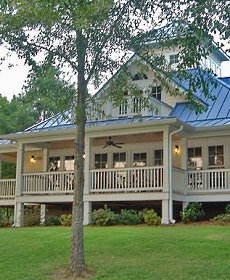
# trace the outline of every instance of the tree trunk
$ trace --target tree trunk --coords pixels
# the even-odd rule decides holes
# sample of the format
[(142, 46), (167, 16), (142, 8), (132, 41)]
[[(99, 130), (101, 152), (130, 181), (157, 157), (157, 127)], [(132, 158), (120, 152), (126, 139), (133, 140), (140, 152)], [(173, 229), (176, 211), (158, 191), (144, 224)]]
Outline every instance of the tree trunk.
[(75, 149), (74, 179), (74, 194), (73, 199), (72, 222), (72, 236), (71, 249), (68, 268), (69, 273), (75, 276), (80, 276), (86, 271), (86, 267), (84, 253), (84, 244), (83, 221), (83, 211), (84, 207), (83, 202), (84, 178), (84, 156), (85, 144), (84, 146), (85, 136), (86, 112), (86, 106), (87, 84), (85, 78), (85, 51), (84, 38), (81, 31), (79, 31), (78, 38), (77, 48), (78, 54), (78, 86), (76, 102), (75, 120), (76, 126), (76, 136), (74, 145)]

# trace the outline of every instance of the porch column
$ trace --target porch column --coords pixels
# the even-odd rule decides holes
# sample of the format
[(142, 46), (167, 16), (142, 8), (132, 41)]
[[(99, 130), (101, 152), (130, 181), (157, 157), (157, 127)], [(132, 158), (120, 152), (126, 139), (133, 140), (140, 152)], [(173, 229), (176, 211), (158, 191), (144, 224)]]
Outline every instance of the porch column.
[(169, 158), (170, 158), (169, 155), (170, 150), (169, 145), (169, 130), (168, 128), (163, 131), (163, 191), (165, 194), (167, 198), (162, 200), (162, 218), (161, 223), (164, 224), (169, 224), (169, 200), (168, 196), (169, 190), (169, 174), (170, 176), (169, 167), (170, 169), (169, 163), (170, 165)]
[(0, 179), (2, 175), (2, 159), (0, 155)]
[(48, 149), (43, 149), (42, 153), (43, 151), (43, 172), (46, 172), (48, 169)]
[(162, 202), (162, 216), (161, 223), (164, 224), (169, 224), (169, 200), (167, 199), (163, 199)]
[(22, 195), (23, 187), (22, 177), (24, 162), (24, 144), (20, 143), (19, 142), (17, 149), (17, 156), (16, 175), (16, 198), (14, 219), (14, 223), (15, 227), (19, 227), (23, 225), (24, 211), (24, 203), (18, 202), (18, 198)]
[(14, 212), (14, 225), (15, 227), (19, 227), (23, 226), (24, 218), (24, 203), (18, 202), (15, 203)]
[(182, 206), (183, 211), (186, 207), (187, 207), (188, 203), (187, 201), (183, 201)]
[[(91, 138), (88, 136), (86, 136), (85, 141), (85, 164), (84, 168), (85, 172), (85, 179), (84, 192), (84, 196), (89, 194), (90, 193), (91, 185), (91, 176), (90, 172), (91, 164), (91, 152), (92, 138)], [(84, 200), (84, 211), (83, 224), (86, 225), (90, 224), (91, 220), (92, 204), (92, 202)]]
[(92, 202), (88, 201), (84, 201), (84, 213), (83, 224), (86, 225), (90, 224), (91, 222), (92, 205)]
[(188, 154), (187, 151), (188, 151), (187, 138), (182, 138), (181, 141), (182, 154), (181, 155), (181, 168), (185, 171), (184, 174), (185, 178), (184, 179), (184, 194), (186, 195), (188, 191), (188, 183), (186, 171), (187, 171)]
[(84, 190), (84, 194), (89, 194), (91, 187), (91, 177), (90, 170), (91, 156), (91, 152), (92, 138), (86, 136), (85, 141), (85, 164), (84, 168), (85, 172), (85, 181)]
[(40, 207), (40, 224), (43, 225), (45, 224), (46, 214), (46, 205), (45, 204), (41, 204)]
[(169, 190), (169, 156), (170, 149), (169, 148), (169, 132), (168, 128), (163, 131), (163, 192), (168, 192)]

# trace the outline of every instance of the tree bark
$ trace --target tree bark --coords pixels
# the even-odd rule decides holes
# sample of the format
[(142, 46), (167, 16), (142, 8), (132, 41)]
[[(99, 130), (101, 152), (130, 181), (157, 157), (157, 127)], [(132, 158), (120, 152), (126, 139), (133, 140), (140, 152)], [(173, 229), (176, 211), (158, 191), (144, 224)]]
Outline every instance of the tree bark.
[(74, 194), (73, 199), (72, 222), (72, 236), (71, 249), (68, 268), (69, 273), (75, 276), (79, 276), (83, 274), (86, 270), (86, 266), (85, 262), (84, 251), (83, 212), (84, 207), (83, 202), (84, 178), (84, 158), (85, 144), (84, 146), (85, 137), (86, 109), (87, 83), (85, 79), (85, 58), (86, 48), (84, 42), (84, 37), (81, 30), (80, 32), (79, 30), (77, 43), (78, 67), (78, 87), (77, 92), (75, 117), (76, 129), (76, 136), (74, 146), (75, 150), (74, 179)]

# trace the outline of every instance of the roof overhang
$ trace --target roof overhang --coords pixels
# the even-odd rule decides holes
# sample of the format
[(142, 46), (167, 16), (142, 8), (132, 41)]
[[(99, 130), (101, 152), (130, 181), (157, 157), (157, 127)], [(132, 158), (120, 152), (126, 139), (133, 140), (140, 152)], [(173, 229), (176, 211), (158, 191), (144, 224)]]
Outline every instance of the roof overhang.
[[(163, 131), (165, 127), (169, 127), (173, 129), (177, 128), (183, 125), (184, 129), (188, 132), (193, 130), (193, 127), (175, 118), (167, 118), (151, 119), (148, 120), (140, 118), (136, 118), (128, 119), (128, 118), (122, 122), (116, 124), (113, 119), (111, 122), (105, 121), (90, 122), (90, 123), (86, 125), (86, 135), (94, 136), (108, 136), (108, 134), (118, 135), (120, 134), (122, 135), (136, 133), (141, 133), (147, 131)], [(50, 141), (57, 141), (69, 139), (75, 139), (76, 131), (76, 125), (65, 126), (62, 130), (59, 126), (55, 131), (55, 128), (51, 129), (52, 130), (47, 129), (27, 132), (22, 132), (13, 134), (9, 134), (0, 136), (2, 138), (24, 143), (30, 143)]]

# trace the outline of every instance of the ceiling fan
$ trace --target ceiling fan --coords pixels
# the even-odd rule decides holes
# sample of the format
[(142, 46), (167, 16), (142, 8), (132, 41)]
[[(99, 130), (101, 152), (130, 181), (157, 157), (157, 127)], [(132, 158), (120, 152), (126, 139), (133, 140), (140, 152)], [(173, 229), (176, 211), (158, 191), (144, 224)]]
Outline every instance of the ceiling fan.
[(113, 146), (118, 148), (122, 148), (123, 147), (119, 145), (123, 145), (125, 143), (114, 143), (114, 140), (113, 142), (112, 137), (108, 137), (108, 139), (106, 141), (106, 145), (103, 146), (103, 148), (109, 147)]

